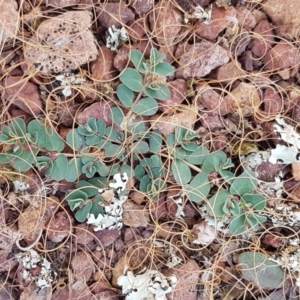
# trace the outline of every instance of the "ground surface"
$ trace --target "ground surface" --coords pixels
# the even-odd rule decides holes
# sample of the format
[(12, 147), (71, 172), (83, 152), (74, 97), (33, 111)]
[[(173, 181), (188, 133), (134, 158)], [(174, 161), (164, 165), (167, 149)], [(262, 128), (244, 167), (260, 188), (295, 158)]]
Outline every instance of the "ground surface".
[[(299, 51), (300, 2), (296, 0), (161, 0), (103, 1), (81, 0), (56, 0), (30, 1), (0, 0), (0, 88), (1, 94), (0, 193), (0, 299), (183, 299), (187, 300), (226, 299), (298, 299), (300, 282), (300, 256), (298, 231), (300, 227), (299, 190), (300, 171), (298, 159), (300, 144), (298, 125), (300, 120)], [(158, 52), (162, 54), (160, 63), (152, 61)], [(136, 61), (132, 53), (144, 56)]]

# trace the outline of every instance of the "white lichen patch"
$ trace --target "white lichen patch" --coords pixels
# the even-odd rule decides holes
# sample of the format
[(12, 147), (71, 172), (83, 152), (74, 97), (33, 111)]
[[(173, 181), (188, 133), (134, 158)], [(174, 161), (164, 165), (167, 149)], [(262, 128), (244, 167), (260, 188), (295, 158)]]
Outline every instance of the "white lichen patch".
[(298, 238), (294, 238), (289, 240), (289, 245), (283, 250), (271, 256), (270, 256), (269, 260), (276, 262), (281, 268), (287, 270), (290, 274), (294, 274), (296, 277), (296, 286), (300, 288), (300, 255), (299, 240)]
[(187, 23), (189, 22), (189, 19), (196, 19), (203, 20), (203, 23), (206, 24), (210, 24), (211, 20), (212, 9), (212, 5), (208, 8), (204, 9), (202, 6), (198, 5), (192, 8), (193, 10), (191, 14), (185, 14), (184, 18), (184, 22)]
[(260, 213), (270, 219), (274, 227), (282, 227), (291, 226), (300, 227), (300, 211), (298, 211), (298, 207), (296, 204), (292, 203), (276, 203), (276, 205), (272, 206), (268, 205), (268, 207), (267, 211), (264, 211)]
[(113, 51), (117, 51), (124, 42), (128, 41), (128, 36), (126, 31), (124, 27), (123, 27), (119, 29), (112, 25), (112, 26), (108, 28), (108, 34), (106, 42), (106, 47), (111, 50)]
[[(56, 274), (51, 270), (51, 263), (46, 259), (40, 255), (34, 250), (31, 249), (25, 252), (21, 252), (15, 255), (16, 259), (20, 263), (21, 267), (21, 271), (22, 276), (25, 281), (30, 281), (35, 280), (37, 286), (41, 288), (47, 287), (51, 286), (51, 284), (55, 278)], [(35, 272), (31, 272), (34, 270), (35, 268)], [(33, 273), (36, 274), (37, 275), (33, 275)]]
[[(107, 195), (112, 195), (110, 199), (105, 199), (106, 204), (104, 207), (104, 214), (99, 214), (96, 218), (94, 214), (89, 214), (87, 217), (87, 223), (95, 226), (93, 231), (97, 231), (107, 229), (121, 229), (123, 225), (122, 214), (123, 216), (123, 205), (128, 197), (120, 194), (125, 191), (128, 180), (128, 175), (125, 173), (122, 174), (118, 173), (113, 176), (114, 182), (109, 183), (110, 189), (104, 190), (106, 189), (99, 189), (99, 193)], [(103, 197), (107, 198), (106, 196)]]
[(86, 78), (80, 75), (72, 73), (69, 73), (65, 72), (67, 73), (62, 73), (56, 76), (55, 79), (58, 81), (60, 81), (60, 85), (65, 87), (64, 88), (62, 91), (63, 95), (66, 97), (71, 96), (72, 92), (72, 88), (71, 90), (72, 85), (79, 85), (86, 81)]
[(177, 256), (176, 251), (177, 253), (176, 247), (169, 243), (168, 242), (156, 240), (155, 243), (156, 246), (159, 247), (167, 258), (166, 265), (168, 268), (172, 268), (176, 266), (182, 262), (182, 260), (181, 258)]
[(31, 186), (27, 183), (17, 180), (15, 180), (14, 182), (13, 180), (14, 189), (14, 193), (18, 193), (28, 190), (30, 187)]
[(272, 149), (271, 151), (271, 155), (269, 159), (269, 162), (273, 163), (271, 164), (279, 163), (288, 164), (299, 161), (298, 156), (298, 150), (295, 146), (289, 147), (288, 147), (284, 145), (277, 144), (275, 149)]
[(175, 275), (172, 275), (168, 277), (165, 276), (156, 270), (151, 270), (144, 268), (143, 270), (136, 274), (128, 270), (128, 266), (125, 266), (124, 275), (120, 276), (117, 281), (118, 285), (122, 287), (122, 293), (126, 296), (125, 300), (139, 300), (143, 299), (152, 300), (166, 300), (166, 294), (170, 293), (176, 285), (177, 279)]
[(291, 125), (287, 124), (283, 118), (276, 117), (278, 118), (274, 119), (276, 120), (277, 124), (274, 125), (274, 132), (278, 132), (280, 135), (282, 140), (294, 146), (298, 149), (300, 149), (300, 136)]
[(94, 214), (89, 214), (87, 218), (87, 223), (95, 226), (93, 231), (97, 231), (107, 229), (121, 229), (123, 225), (122, 214), (123, 216), (123, 208), (122, 206), (127, 199), (127, 196), (123, 196), (117, 197), (114, 196), (109, 205), (104, 206), (104, 214), (99, 214), (96, 219)]
[(268, 160), (270, 157), (270, 151), (258, 151), (256, 152), (250, 153), (250, 154), (245, 157), (246, 156), (242, 156), (241, 159), (242, 162), (245, 169), (245, 170), (252, 171), (258, 166), (264, 162), (268, 161)]

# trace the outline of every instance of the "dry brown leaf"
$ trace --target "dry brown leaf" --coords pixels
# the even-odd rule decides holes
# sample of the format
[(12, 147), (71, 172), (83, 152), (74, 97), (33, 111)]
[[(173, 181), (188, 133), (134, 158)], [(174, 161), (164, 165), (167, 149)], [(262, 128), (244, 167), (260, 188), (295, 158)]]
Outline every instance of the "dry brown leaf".
[(185, 128), (190, 128), (193, 126), (197, 119), (197, 110), (195, 106), (187, 106), (181, 105), (179, 108), (179, 112), (169, 116), (161, 116), (161, 114), (157, 114), (151, 117), (150, 119), (150, 123), (153, 128), (158, 129), (159, 129), (162, 134), (166, 136), (167, 136), (172, 133), (174, 133), (176, 127), (181, 126)]
[(39, 237), (45, 226), (50, 219), (57, 206), (59, 202), (58, 198), (54, 196), (51, 196), (44, 199), (46, 201), (38, 201), (38, 203), (32, 204), (22, 213), (20, 215), (18, 221), (18, 230), (21, 235), (27, 243), (31, 243), (35, 241)]

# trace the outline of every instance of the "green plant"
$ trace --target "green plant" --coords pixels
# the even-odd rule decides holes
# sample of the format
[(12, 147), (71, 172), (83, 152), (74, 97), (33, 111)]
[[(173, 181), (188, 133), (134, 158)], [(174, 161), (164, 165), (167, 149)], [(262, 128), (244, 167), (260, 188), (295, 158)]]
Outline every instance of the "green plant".
[(272, 261), (264, 254), (259, 252), (248, 251), (240, 254), (238, 258), (239, 269), (241, 270), (243, 278), (254, 283), (257, 287), (268, 289), (273, 289), (278, 288), (282, 285), (284, 276), (284, 272), (280, 266), (276, 263)]
[(172, 75), (174, 71), (174, 67), (170, 64), (166, 62), (163, 62), (165, 55), (160, 53), (155, 48), (151, 48), (149, 61), (145, 59), (142, 52), (138, 50), (131, 50), (130, 55), (130, 59), (136, 68), (127, 68), (121, 73), (120, 78), (121, 83), (117, 88), (116, 92), (119, 99), (123, 105), (131, 110), (138, 115), (149, 116), (154, 115), (158, 109), (158, 104), (156, 100), (167, 100), (170, 96), (170, 91), (161, 78), (163, 76), (168, 76)]
[(99, 193), (99, 189), (105, 188), (106, 179), (102, 178), (95, 178), (90, 181), (79, 181), (76, 185), (76, 190), (71, 190), (66, 193), (66, 199), (71, 210), (74, 211), (76, 210), (75, 216), (76, 220), (80, 222), (84, 222), (89, 214), (94, 214), (96, 217), (104, 211), (103, 207), (99, 206), (99, 202), (100, 203), (104, 201), (103, 197)]
[(245, 172), (235, 178), (231, 178), (229, 182), (229, 189), (221, 189), (209, 199), (209, 203), (207, 207), (208, 212), (212, 214), (216, 217), (221, 217), (226, 215), (232, 218), (229, 227), (231, 233), (240, 234), (247, 230), (248, 227), (255, 231), (259, 229), (259, 224), (265, 222), (267, 218), (257, 213), (265, 208), (265, 200), (263, 196), (258, 194), (250, 193), (256, 187), (257, 181), (254, 172)]

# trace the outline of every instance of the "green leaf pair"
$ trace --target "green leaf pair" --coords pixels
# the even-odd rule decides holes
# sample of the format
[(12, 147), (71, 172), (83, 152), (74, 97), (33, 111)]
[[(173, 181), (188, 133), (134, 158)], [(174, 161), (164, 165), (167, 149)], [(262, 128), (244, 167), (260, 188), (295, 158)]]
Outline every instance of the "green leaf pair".
[[(149, 116), (154, 115), (158, 109), (158, 104), (156, 100), (167, 100), (170, 96), (170, 89), (164, 84), (157, 81), (156, 76), (167, 76), (173, 74), (174, 68), (169, 63), (161, 61), (165, 58), (165, 54), (160, 54), (155, 48), (151, 48), (150, 61), (147, 63), (141, 51), (137, 50), (132, 50), (130, 53), (130, 59), (133, 63), (136, 69), (130, 68), (125, 69), (120, 76), (120, 81), (122, 82), (117, 88), (116, 92), (119, 99), (123, 105), (131, 110), (138, 115)], [(137, 102), (134, 101), (135, 97), (135, 93), (142, 93), (145, 95)]]
[[(96, 218), (98, 215), (103, 213), (103, 207), (98, 205), (103, 201), (103, 197), (99, 193), (99, 184), (96, 186), (89, 182), (85, 181), (79, 181), (76, 186), (76, 189), (67, 192), (66, 197), (67, 202), (71, 210), (73, 211), (77, 210), (75, 214), (76, 220), (80, 222), (84, 222), (89, 214), (94, 214)], [(102, 189), (104, 186), (101, 183)]]

